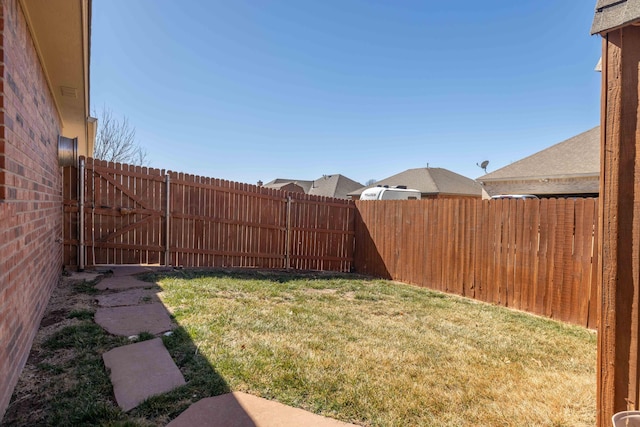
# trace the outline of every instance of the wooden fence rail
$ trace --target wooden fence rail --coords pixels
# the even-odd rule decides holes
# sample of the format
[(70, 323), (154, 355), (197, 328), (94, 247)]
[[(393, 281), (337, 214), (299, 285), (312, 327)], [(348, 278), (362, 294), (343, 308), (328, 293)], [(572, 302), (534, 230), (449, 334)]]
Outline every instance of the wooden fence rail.
[(358, 273), (371, 274), (522, 310), (591, 328), (596, 328), (597, 235), (597, 199), (485, 200), (444, 199), (413, 201), (357, 201), (355, 269)]
[[(161, 264), (191, 267), (246, 267), (311, 269), (337, 271), (352, 271), (353, 261), (355, 205), (350, 201), (285, 192), (222, 180), (124, 164), (106, 162), (89, 158), (83, 160), (83, 168), (65, 168), (64, 173), (64, 242), (65, 246), (64, 261), (67, 266), (113, 264)], [(81, 194), (84, 194), (84, 208), (80, 206)], [(78, 178), (84, 168), (84, 181)], [(81, 228), (85, 236), (81, 240)]]

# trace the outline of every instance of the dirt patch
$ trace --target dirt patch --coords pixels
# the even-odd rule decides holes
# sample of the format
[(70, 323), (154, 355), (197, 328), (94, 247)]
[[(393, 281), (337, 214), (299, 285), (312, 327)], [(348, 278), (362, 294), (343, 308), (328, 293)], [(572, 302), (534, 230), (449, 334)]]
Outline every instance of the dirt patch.
[[(78, 319), (69, 319), (69, 314), (75, 310), (92, 310), (96, 307), (93, 296), (77, 292), (77, 285), (91, 278), (95, 279), (96, 275), (86, 275), (80, 281), (75, 275), (62, 277), (58, 285), (53, 292), (34, 341), (26, 364), (15, 388), (13, 396), (2, 421), (3, 425), (42, 425), (42, 408), (43, 394), (55, 394), (57, 390), (43, 389), (43, 384), (55, 384), (57, 389), (61, 390), (68, 386), (69, 379), (63, 374), (54, 374), (64, 368), (65, 364), (75, 356), (72, 350), (64, 350), (53, 352), (43, 347), (43, 343), (59, 330), (67, 326), (79, 323)], [(56, 381), (51, 381), (52, 370)]]
[(344, 298), (347, 300), (355, 300), (355, 297), (356, 293), (352, 291), (351, 291), (344, 293)]
[(28, 425), (28, 422), (32, 419), (37, 419), (41, 418), (42, 409), (38, 409), (40, 398), (39, 393), (32, 394), (25, 394), (11, 402), (10, 409), (14, 416), (10, 418), (9, 414), (5, 415), (5, 420), (7, 423), (12, 422), (13, 424), (24, 425)]
[(58, 323), (66, 318), (69, 312), (65, 309), (58, 309), (47, 313), (43, 318), (40, 324), (40, 328), (45, 328), (56, 323)]

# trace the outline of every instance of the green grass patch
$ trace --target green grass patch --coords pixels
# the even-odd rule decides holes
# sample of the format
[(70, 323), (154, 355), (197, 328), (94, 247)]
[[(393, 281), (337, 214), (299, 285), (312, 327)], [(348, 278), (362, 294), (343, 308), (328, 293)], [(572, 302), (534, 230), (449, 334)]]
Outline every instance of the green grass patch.
[(95, 313), (95, 312), (91, 310), (74, 310), (69, 313), (67, 317), (71, 319), (88, 320), (92, 320)]
[(37, 369), (38, 369), (45, 372), (55, 375), (61, 374), (65, 372), (64, 368), (60, 366), (48, 363), (41, 363), (37, 364)]
[(150, 340), (155, 338), (155, 335), (151, 334), (153, 333), (146, 332), (142, 332), (140, 333), (139, 333), (136, 341), (138, 341), (138, 342)]
[[(43, 347), (50, 350), (67, 349), (73, 349), (80, 350), (102, 348), (115, 339), (109, 335), (99, 326), (92, 322), (83, 322), (82, 324), (67, 326), (55, 333), (43, 343)], [(124, 340), (120, 339), (116, 341), (122, 342)]]
[(94, 295), (98, 293), (99, 292), (95, 287), (95, 286), (97, 282), (95, 281), (82, 281), (82, 282), (74, 284), (73, 287), (75, 292), (77, 293), (81, 293), (89, 295)]

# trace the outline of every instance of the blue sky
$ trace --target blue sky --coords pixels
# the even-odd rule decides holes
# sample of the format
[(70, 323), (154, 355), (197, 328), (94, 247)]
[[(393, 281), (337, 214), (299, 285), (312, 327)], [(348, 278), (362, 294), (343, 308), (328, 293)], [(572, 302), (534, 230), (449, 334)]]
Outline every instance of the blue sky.
[(489, 159), (488, 173), (599, 124), (600, 73), (593, 71), (601, 52), (601, 39), (588, 35), (596, 0), (487, 0), (483, 1), (339, 0), (199, 0), (93, 0), (91, 63), (91, 106), (98, 113), (105, 105), (117, 117), (126, 116), (136, 129), (138, 143), (148, 150), (150, 166), (242, 182), (270, 181), (275, 178), (314, 179), (326, 174), (340, 173), (362, 183), (419, 167), (442, 167), (472, 178), (485, 174), (476, 164)]

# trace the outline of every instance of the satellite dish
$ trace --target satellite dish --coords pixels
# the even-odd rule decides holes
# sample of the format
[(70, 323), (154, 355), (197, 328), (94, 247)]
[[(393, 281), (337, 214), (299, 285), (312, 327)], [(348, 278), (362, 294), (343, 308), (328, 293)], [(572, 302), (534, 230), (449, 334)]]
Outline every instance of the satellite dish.
[(487, 159), (480, 164), (476, 163), (476, 165), (483, 169), (486, 174), (486, 169), (489, 163), (489, 162)]

